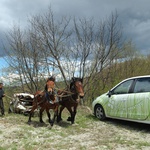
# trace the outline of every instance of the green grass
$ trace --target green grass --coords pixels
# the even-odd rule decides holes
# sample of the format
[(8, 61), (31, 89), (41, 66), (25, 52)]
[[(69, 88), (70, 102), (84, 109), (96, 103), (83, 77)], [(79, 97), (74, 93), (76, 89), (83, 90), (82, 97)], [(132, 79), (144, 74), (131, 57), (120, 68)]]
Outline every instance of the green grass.
[(111, 150), (116, 148), (120, 146), (127, 149), (135, 149), (139, 150), (143, 148), (150, 148), (149, 140), (145, 140), (150, 138), (150, 130), (146, 129), (141, 130), (141, 126), (139, 129), (136, 125), (132, 124), (131, 123), (131, 127), (127, 124), (119, 123), (119, 121), (112, 121), (110, 120), (103, 122), (93, 116), (89, 110), (85, 107), (79, 107), (77, 113), (74, 126), (70, 124), (72, 123), (66, 121), (69, 115), (68, 110), (64, 110), (62, 115), (63, 121), (58, 124), (56, 122), (52, 128), (49, 128), (49, 125), (46, 113), (43, 114), (43, 119), (46, 124), (41, 124), (38, 117), (33, 117), (31, 126), (27, 124), (28, 116), (17, 114), (8, 114), (3, 118), (0, 117), (0, 124), (5, 124), (6, 126), (5, 132), (0, 128), (0, 135), (3, 135), (3, 138), (0, 138), (0, 143), (4, 143), (6, 139), (10, 141), (4, 144), (5, 145), (0, 145), (0, 150), (36, 150), (36, 149), (40, 150), (53, 149), (57, 150), (73, 149), (84, 150), (88, 149), (101, 150)]

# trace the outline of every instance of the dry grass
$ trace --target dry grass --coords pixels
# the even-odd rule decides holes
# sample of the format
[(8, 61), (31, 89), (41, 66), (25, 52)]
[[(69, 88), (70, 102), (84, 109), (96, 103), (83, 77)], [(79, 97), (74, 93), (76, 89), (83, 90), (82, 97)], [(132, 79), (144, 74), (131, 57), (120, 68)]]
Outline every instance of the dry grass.
[(32, 118), (32, 124), (30, 125), (27, 124), (28, 117), (23, 115), (15, 114), (8, 114), (4, 117), (0, 117), (0, 150), (48, 150), (46, 149), (53, 150), (134, 150), (132, 149), (146, 150), (150, 149), (150, 132), (149, 125), (140, 124), (122, 121), (114, 120), (107, 120), (106, 122), (102, 122), (96, 119), (91, 113), (90, 109), (86, 107), (79, 107), (78, 112), (76, 118), (76, 124), (72, 125), (68, 122), (66, 120), (69, 114), (66, 110), (63, 113), (63, 120), (60, 124), (55, 123), (53, 127), (54, 128), (50, 128), (45, 114), (44, 117), (45, 124), (40, 124), (37, 117)]

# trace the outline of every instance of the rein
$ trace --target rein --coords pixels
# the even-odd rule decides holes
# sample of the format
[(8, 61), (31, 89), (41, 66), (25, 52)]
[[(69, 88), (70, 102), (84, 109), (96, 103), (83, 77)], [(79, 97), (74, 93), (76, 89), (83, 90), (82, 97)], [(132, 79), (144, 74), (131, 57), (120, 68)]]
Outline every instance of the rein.
[(5, 94), (5, 98), (6, 97), (10, 99), (14, 99), (14, 98), (9, 96)]
[[(61, 90), (57, 88), (54, 88), (62, 92), (63, 93), (59, 95), (58, 93), (57, 96), (61, 98), (65, 97), (69, 97), (75, 94), (75, 93), (65, 90)], [(63, 95), (64, 93), (63, 92), (67, 93), (67, 95)]]
[(66, 90), (61, 90), (61, 89), (55, 88), (56, 90), (60, 90), (62, 92), (64, 92), (68, 93), (72, 95), (76, 93), (74, 93)]
[[(70, 97), (72, 101), (77, 102), (73, 99), (72, 95), (76, 94), (78, 94), (70, 91), (65, 90), (61, 90), (57, 88), (54, 89), (56, 89), (62, 92), (63, 93), (59, 95), (58, 94), (56, 95), (60, 98), (65, 98)], [(65, 92), (65, 94), (68, 93), (66, 94), (68, 95), (63, 95), (64, 93), (63, 92)], [(66, 100), (67, 100), (67, 99), (66, 98)]]
[(39, 103), (37, 97), (38, 96), (42, 97), (45, 96), (40, 94), (44, 92), (45, 91), (40, 91), (40, 93), (36, 95), (35, 94), (34, 100), (35, 98), (36, 105), (39, 105), (46, 101), (46, 98), (43, 98)]

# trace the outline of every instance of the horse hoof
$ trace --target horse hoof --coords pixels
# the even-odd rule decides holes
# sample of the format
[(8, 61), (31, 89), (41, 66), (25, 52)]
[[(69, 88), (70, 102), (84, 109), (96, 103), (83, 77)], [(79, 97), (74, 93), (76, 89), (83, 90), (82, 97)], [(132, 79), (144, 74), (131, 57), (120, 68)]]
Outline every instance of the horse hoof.
[(49, 123), (48, 128), (51, 129), (52, 129), (52, 127)]
[(27, 124), (30, 125), (31, 125), (31, 121), (28, 121)]
[(54, 122), (49, 122), (52, 127), (54, 124)]
[(63, 118), (58, 118), (60, 119), (57, 119), (57, 123), (58, 123), (63, 120), (61, 119)]
[(72, 121), (71, 117), (68, 117), (67, 121)]

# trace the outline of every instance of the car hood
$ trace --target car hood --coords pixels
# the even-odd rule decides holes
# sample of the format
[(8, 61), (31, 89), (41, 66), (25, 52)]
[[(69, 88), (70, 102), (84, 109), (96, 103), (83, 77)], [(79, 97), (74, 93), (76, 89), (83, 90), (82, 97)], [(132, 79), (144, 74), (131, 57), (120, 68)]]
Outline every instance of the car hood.
[(93, 101), (92, 105), (95, 106), (95, 104), (100, 103), (101, 105), (105, 105), (106, 101), (107, 103), (108, 95), (107, 96), (108, 93), (109, 92), (105, 93), (99, 96)]

